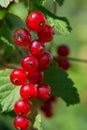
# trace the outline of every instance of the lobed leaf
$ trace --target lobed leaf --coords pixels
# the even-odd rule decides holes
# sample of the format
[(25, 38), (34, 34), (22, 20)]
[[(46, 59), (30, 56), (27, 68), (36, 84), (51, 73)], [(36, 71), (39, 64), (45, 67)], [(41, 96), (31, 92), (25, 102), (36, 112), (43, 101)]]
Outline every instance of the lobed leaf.
[(5, 112), (9, 112), (13, 110), (14, 103), (20, 98), (19, 91), (20, 91), (20, 87), (16, 87), (13, 85), (12, 84), (10, 81), (9, 76), (12, 70), (11, 69), (7, 69), (5, 70), (0, 70), (0, 111), (1, 113)]
[(51, 84), (53, 94), (56, 96), (60, 97), (65, 101), (67, 105), (72, 105), (76, 104), (80, 102), (79, 95), (77, 91), (77, 89), (78, 88), (74, 87), (74, 81), (73, 83), (72, 79), (69, 78), (67, 72), (66, 72), (63, 70), (57, 67), (56, 63), (53, 62), (52, 66), (45, 72), (45, 82), (49, 84), (50, 86)]

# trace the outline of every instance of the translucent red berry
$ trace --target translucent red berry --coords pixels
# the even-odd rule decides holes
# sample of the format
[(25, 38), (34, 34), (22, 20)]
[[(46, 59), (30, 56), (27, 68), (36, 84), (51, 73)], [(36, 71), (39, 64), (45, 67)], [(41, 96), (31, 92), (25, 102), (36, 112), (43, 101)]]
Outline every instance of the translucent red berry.
[(28, 73), (27, 77), (28, 77), (29, 82), (32, 83), (36, 84), (41, 83), (44, 79), (44, 73), (41, 71), (36, 71), (32, 73)]
[(21, 116), (17, 116), (19, 117), (16, 117), (14, 121), (14, 125), (17, 130), (27, 130), (29, 126), (29, 120), (25, 117)]
[(22, 85), (20, 92), (21, 97), (28, 100), (34, 100), (37, 96), (37, 86), (36, 88), (35, 84), (26, 84)]
[(25, 71), (29, 72), (33, 72), (37, 69), (38, 65), (38, 60), (33, 56), (26, 56), (22, 59), (21, 64), (21, 65)]
[(50, 52), (46, 51), (45, 52), (45, 53), (38, 58), (38, 68), (41, 70), (49, 69), (47, 68), (51, 65), (53, 58)]
[(68, 46), (63, 44), (63, 45), (58, 46), (57, 51), (58, 55), (61, 56), (68, 56), (70, 52), (70, 50)]
[(37, 97), (42, 100), (47, 100), (51, 94), (51, 87), (47, 84), (40, 84), (37, 88)]
[(53, 27), (49, 26), (51, 25), (46, 25), (44, 29), (38, 33), (38, 38), (39, 36), (40, 41), (44, 42), (48, 42), (52, 40), (53, 39), (54, 31)]
[(46, 23), (46, 19), (43, 13), (38, 11), (34, 11), (36, 12), (31, 12), (28, 16), (26, 20), (26, 23), (29, 29), (33, 31), (39, 32), (39, 31), (43, 30), (44, 26), (45, 28)]
[(19, 86), (17, 85), (22, 85), (23, 84), (27, 81), (27, 77), (26, 72), (22, 69), (19, 68), (15, 69), (11, 72), (10, 77), (10, 79), (13, 84)]
[(57, 62), (58, 67), (63, 69), (64, 70), (68, 70), (70, 68), (70, 64), (69, 60), (65, 57), (66, 58), (58, 57), (56, 62)]
[(13, 39), (16, 45), (23, 47), (27, 47), (26, 46), (31, 44), (31, 35), (26, 29), (22, 28), (18, 29), (14, 32)]
[(43, 55), (45, 51), (45, 47), (44, 43), (41, 42), (37, 40), (33, 40), (35, 41), (32, 41), (32, 43), (30, 47), (31, 54), (38, 57), (42, 55), (42, 53)]
[(21, 99), (17, 101), (14, 106), (14, 112), (18, 115), (25, 115), (30, 112), (31, 106), (30, 108), (30, 104), (27, 100)]

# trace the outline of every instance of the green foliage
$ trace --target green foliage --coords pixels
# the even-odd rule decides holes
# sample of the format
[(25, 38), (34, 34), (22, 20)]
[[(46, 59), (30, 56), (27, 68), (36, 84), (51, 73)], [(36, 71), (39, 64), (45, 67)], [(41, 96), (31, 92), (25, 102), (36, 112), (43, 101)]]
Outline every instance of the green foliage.
[(61, 69), (57, 67), (55, 63), (53, 63), (51, 67), (45, 72), (45, 82), (51, 85), (53, 94), (56, 96), (60, 97), (65, 101), (67, 105), (73, 105), (80, 102), (79, 96), (77, 90), (74, 86), (74, 85), (73, 81), (69, 78), (67, 73)]
[(0, 10), (0, 20), (4, 18), (6, 13), (6, 10)]
[(37, 8), (39, 9), (38, 10), (42, 11), (47, 17), (47, 19), (48, 23), (52, 25), (53, 27), (54, 25), (54, 29), (58, 32), (64, 35), (68, 35), (71, 31), (72, 29), (70, 25), (68, 20), (66, 19), (68, 18), (62, 17), (57, 16), (46, 9), (45, 7), (41, 6)]
[(0, 0), (0, 6), (6, 8), (10, 3), (11, 2), (14, 0)]
[(70, 32), (68, 31), (71, 31), (70, 27), (69, 27), (67, 22), (65, 18), (64, 20), (61, 16), (61, 20), (60, 18), (56, 19), (52, 19), (54, 18), (48, 16), (47, 19), (48, 23), (53, 26), (54, 26), (55, 32), (55, 33), (59, 33), (64, 35), (68, 35)]
[(14, 104), (20, 97), (19, 93), (20, 87), (16, 87), (13, 85), (11, 83), (9, 79), (9, 76), (12, 70), (11, 69), (8, 69), (4, 70), (0, 70), (0, 111), (1, 113), (6, 112), (12, 111), (13, 109)]
[(35, 118), (35, 121), (33, 126), (35, 129), (42, 130), (41, 119), (41, 117), (39, 113)]
[(56, 0), (56, 1), (61, 7), (63, 5), (64, 1), (65, 0)]

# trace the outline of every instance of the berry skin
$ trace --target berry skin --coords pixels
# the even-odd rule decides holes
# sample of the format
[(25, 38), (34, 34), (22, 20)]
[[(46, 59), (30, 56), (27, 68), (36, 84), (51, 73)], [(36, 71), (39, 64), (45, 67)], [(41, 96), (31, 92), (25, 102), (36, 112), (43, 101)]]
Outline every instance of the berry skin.
[(11, 82), (15, 85), (18, 86), (23, 84), (27, 81), (27, 77), (26, 72), (22, 69), (19, 68), (15, 69), (11, 72), (10, 77)]
[(46, 19), (43, 13), (38, 11), (34, 11), (36, 12), (31, 12), (28, 16), (26, 20), (26, 24), (30, 30), (37, 32), (38, 32), (44, 29), (44, 28), (46, 24)]
[(57, 54), (60, 56), (68, 56), (70, 52), (70, 50), (68, 46), (66, 45), (62, 45), (58, 46), (57, 50)]
[(25, 47), (31, 44), (31, 35), (26, 29), (22, 28), (21, 28), (19, 29), (18, 29), (14, 32), (13, 39), (16, 45), (23, 47)]
[(53, 58), (50, 52), (46, 51), (45, 52), (42, 56), (41, 55), (38, 59), (38, 66), (39, 70), (43, 70), (48, 69), (52, 62)]
[(38, 33), (39, 40), (43, 42), (48, 42), (52, 40), (53, 38), (54, 32), (53, 27), (49, 26), (51, 25), (46, 25), (44, 29)]
[(26, 84), (22, 85), (22, 86), (20, 90), (20, 93), (21, 97), (27, 100), (34, 100), (37, 96), (37, 86), (36, 88), (35, 84)]
[(44, 73), (41, 71), (36, 71), (32, 73), (28, 73), (27, 77), (28, 77), (29, 82), (35, 84), (41, 83), (44, 79)]
[(16, 117), (14, 121), (14, 125), (17, 130), (27, 130), (29, 126), (29, 122), (27, 118), (22, 116), (17, 116), (19, 117)]
[(30, 105), (30, 104), (27, 100), (21, 99), (17, 101), (14, 106), (14, 112), (18, 115), (25, 115), (29, 113), (31, 108)]
[(37, 88), (37, 97), (42, 100), (47, 100), (51, 94), (51, 87), (47, 84), (40, 84)]
[(26, 56), (22, 59), (21, 64), (21, 65), (25, 71), (29, 72), (33, 72), (37, 69), (38, 65), (38, 60), (33, 56)]
[(58, 67), (63, 69), (64, 70), (68, 70), (70, 67), (70, 63), (68, 59), (66, 58), (58, 57), (56, 62), (57, 62)]
[(31, 54), (37, 57), (41, 56), (43, 53), (44, 55), (45, 49), (44, 43), (39, 42), (41, 41), (35, 40), (33, 41), (32, 42), (32, 43), (30, 47)]

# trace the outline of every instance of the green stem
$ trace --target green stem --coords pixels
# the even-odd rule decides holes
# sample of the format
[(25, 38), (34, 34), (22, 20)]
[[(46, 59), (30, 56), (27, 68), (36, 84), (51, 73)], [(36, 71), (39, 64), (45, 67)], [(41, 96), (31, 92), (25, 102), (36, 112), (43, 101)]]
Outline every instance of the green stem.
[(28, 13), (32, 12), (31, 11), (31, 0), (28, 0)]

